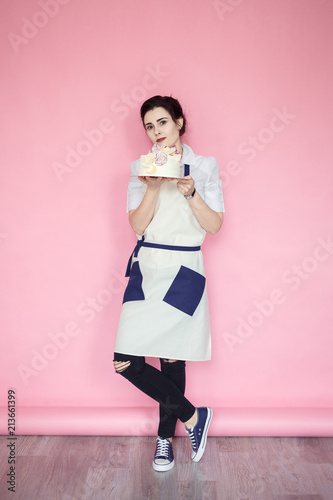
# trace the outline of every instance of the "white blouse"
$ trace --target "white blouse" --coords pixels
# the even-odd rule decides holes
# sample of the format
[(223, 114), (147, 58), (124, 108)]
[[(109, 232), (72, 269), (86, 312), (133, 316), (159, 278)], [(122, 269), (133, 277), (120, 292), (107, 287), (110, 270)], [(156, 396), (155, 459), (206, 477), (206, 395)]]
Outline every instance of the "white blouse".
[[(194, 181), (196, 190), (209, 207), (216, 212), (225, 212), (222, 190), (222, 183), (219, 177), (219, 168), (218, 163), (215, 157), (208, 157), (196, 155), (188, 145), (182, 143), (183, 153), (182, 158), (183, 164), (181, 168), (181, 178), (184, 174), (184, 164), (190, 165), (190, 174)], [(127, 199), (127, 208), (126, 212), (137, 208), (140, 204), (144, 195), (142, 188), (146, 185), (138, 179), (139, 159), (131, 163), (131, 178), (128, 186)]]

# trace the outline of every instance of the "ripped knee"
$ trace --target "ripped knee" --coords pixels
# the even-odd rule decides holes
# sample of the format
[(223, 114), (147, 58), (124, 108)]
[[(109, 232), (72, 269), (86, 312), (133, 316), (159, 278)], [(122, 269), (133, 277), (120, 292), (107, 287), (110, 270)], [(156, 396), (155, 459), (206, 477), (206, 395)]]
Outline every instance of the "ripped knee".
[(120, 373), (129, 367), (131, 363), (131, 361), (113, 361), (114, 365), (114, 366), (116, 373)]

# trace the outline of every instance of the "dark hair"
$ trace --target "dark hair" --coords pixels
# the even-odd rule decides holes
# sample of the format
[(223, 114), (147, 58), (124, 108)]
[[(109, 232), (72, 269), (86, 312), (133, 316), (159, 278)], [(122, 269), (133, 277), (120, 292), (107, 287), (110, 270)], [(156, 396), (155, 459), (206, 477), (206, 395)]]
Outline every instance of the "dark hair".
[(172, 97), (156, 95), (152, 97), (147, 100), (142, 104), (140, 112), (142, 121), (144, 125), (144, 117), (147, 112), (156, 108), (161, 107), (165, 109), (171, 116), (174, 122), (181, 117), (183, 118), (183, 124), (180, 130), (180, 136), (184, 134), (186, 129), (186, 119), (183, 112), (182, 108), (178, 100)]

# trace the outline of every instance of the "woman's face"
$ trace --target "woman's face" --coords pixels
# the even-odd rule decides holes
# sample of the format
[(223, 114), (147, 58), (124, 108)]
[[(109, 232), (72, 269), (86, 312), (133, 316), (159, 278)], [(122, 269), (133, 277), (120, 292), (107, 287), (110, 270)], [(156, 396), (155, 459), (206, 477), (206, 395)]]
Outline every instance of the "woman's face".
[(182, 152), (179, 133), (183, 123), (183, 118), (177, 119), (176, 123), (173, 121), (171, 115), (161, 106), (147, 112), (144, 117), (144, 125), (148, 136), (152, 143), (157, 143), (162, 147), (166, 146), (173, 147), (175, 144), (179, 152)]

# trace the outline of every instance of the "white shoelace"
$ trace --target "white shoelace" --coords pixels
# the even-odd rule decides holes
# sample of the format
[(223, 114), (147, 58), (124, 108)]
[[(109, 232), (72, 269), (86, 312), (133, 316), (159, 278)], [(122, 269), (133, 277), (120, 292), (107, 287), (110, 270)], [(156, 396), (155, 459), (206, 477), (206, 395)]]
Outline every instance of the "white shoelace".
[(155, 458), (168, 458), (169, 441), (167, 439), (163, 439), (159, 438), (157, 441), (157, 448)]
[(193, 431), (189, 431), (188, 433), (191, 440), (192, 448), (195, 451), (197, 447), (196, 439), (195, 434)]

